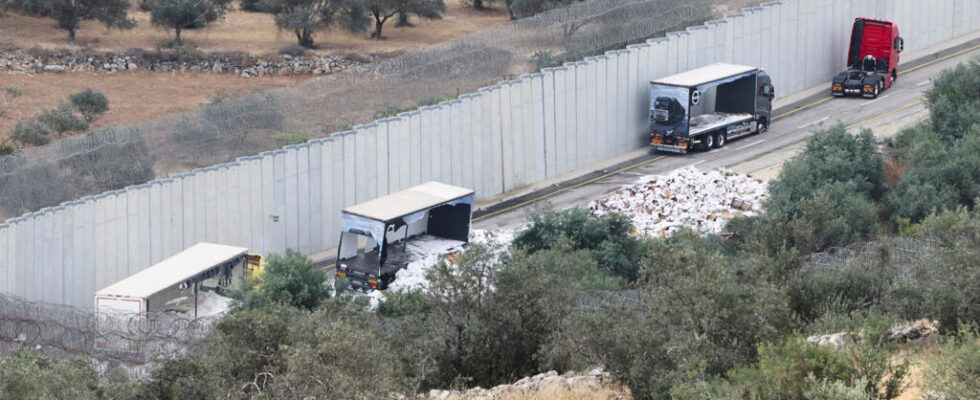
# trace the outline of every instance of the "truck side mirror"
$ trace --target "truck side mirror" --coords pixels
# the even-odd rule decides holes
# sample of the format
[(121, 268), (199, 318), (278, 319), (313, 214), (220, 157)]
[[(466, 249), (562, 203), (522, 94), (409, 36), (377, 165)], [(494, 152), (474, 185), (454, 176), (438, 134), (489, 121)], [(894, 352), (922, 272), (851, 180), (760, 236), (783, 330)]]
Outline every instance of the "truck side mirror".
[(904, 39), (901, 37), (896, 37), (894, 40), (894, 49), (899, 53), (903, 51), (904, 47)]

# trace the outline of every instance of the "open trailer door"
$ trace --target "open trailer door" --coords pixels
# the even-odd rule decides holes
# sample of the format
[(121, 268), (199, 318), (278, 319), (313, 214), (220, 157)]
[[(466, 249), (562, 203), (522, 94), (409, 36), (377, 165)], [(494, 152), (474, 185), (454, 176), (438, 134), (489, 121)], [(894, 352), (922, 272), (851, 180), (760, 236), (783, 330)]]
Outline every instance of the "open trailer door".
[(436, 182), (430, 182), (344, 209), (342, 213), (341, 236), (337, 258), (337, 276), (350, 279), (352, 288), (368, 291), (377, 289), (384, 290), (394, 280), (396, 272), (412, 261), (412, 255), (404, 249), (409, 241), (426, 235), (467, 243), (475, 195), (473, 190)]

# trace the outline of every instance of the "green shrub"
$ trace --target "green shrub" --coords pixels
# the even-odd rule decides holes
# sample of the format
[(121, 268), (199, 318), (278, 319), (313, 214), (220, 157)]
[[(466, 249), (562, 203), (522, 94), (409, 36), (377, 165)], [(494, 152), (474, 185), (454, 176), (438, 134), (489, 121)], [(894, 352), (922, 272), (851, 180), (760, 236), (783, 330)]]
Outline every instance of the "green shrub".
[(643, 253), (643, 242), (634, 236), (634, 229), (629, 219), (621, 214), (613, 213), (597, 216), (590, 215), (588, 209), (574, 208), (558, 211), (548, 208), (532, 211), (528, 216), (529, 223), (526, 229), (518, 233), (513, 242), (515, 247), (532, 253), (540, 250), (552, 248), (566, 238), (574, 250), (587, 250), (598, 264), (599, 269), (607, 273), (633, 281), (638, 277), (639, 261)]
[(88, 122), (74, 114), (75, 111), (72, 105), (68, 103), (62, 103), (55, 109), (45, 109), (37, 116), (37, 120), (48, 127), (52, 132), (56, 132), (59, 136), (63, 136), (65, 133), (81, 131), (88, 128)]
[(288, 145), (292, 145), (299, 144), (307, 142), (310, 138), (306, 135), (301, 133), (282, 133), (275, 136), (276, 142), (278, 147), (283, 147)]
[(3, 139), (5, 140), (0, 141), (0, 157), (13, 154), (16, 150), (12, 143), (7, 139)]
[[(886, 199), (894, 219), (907, 218), (914, 222), (921, 221), (931, 213), (952, 210), (960, 205), (973, 206), (973, 200), (980, 196), (980, 159), (976, 156), (980, 150), (980, 125), (975, 125), (968, 130), (966, 135), (958, 140), (948, 149), (934, 143), (927, 146), (914, 146), (909, 151), (909, 161), (911, 165), (908, 171), (889, 193)], [(929, 137), (935, 134), (920, 131), (923, 136)]]
[(100, 387), (99, 375), (91, 361), (80, 358), (62, 359), (51, 358), (36, 350), (24, 348), (17, 348), (13, 352), (0, 355), (0, 398), (7, 399), (101, 399), (104, 388)]
[(801, 212), (801, 201), (812, 197), (829, 185), (848, 184), (847, 190), (870, 199), (877, 199), (883, 191), (882, 158), (876, 149), (873, 134), (868, 130), (864, 130), (858, 135), (851, 135), (843, 125), (838, 125), (825, 131), (819, 132), (810, 138), (803, 152), (786, 163), (777, 178), (769, 183), (770, 198), (766, 205), (769, 215), (795, 217)]
[(23, 145), (33, 145), (37, 146), (47, 144), (50, 140), (49, 135), (51, 131), (48, 126), (40, 122), (34, 118), (23, 120), (17, 122), (9, 134), (10, 139)]
[(104, 113), (109, 110), (109, 102), (106, 96), (100, 92), (96, 92), (91, 89), (86, 90), (70, 95), (70, 102), (78, 111), (88, 123), (91, 123)]
[(255, 291), (248, 293), (245, 303), (246, 308), (257, 308), (270, 309), (276, 305), (283, 305), (308, 310), (316, 308), (322, 300), (328, 297), (329, 293), (324, 284), (326, 277), (323, 271), (314, 267), (309, 258), (294, 250), (288, 248), (283, 255), (271, 254), (268, 258), (268, 263), (261, 277), (260, 287)]
[[(758, 362), (750, 367), (732, 370), (728, 375), (738, 388), (742, 386), (745, 398), (780, 400), (807, 400), (812, 398), (807, 395), (816, 386), (822, 386), (822, 381), (840, 382), (847, 386), (853, 384), (857, 371), (848, 356), (830, 347), (807, 343), (801, 338), (791, 338), (777, 345), (765, 344), (760, 346)], [(862, 386), (860, 392), (865, 393)]]
[(928, 388), (942, 393), (945, 399), (980, 399), (980, 345), (980, 337), (977, 333), (977, 325), (961, 325), (956, 335), (947, 337), (940, 354), (932, 359), (926, 374), (926, 380)]

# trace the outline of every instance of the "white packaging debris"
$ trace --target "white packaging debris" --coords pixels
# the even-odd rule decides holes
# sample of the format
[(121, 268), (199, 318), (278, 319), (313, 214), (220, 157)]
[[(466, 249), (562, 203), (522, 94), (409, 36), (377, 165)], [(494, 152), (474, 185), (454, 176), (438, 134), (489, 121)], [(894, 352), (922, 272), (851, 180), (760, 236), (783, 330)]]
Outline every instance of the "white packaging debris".
[[(220, 295), (211, 291), (200, 291), (197, 296), (197, 318), (203, 318), (219, 316), (225, 314), (232, 306), (233, 299)], [(174, 305), (170, 310), (181, 314), (189, 318), (194, 318), (195, 307), (193, 294), (174, 300)]]
[(648, 176), (641, 178), (640, 183), (620, 188), (601, 199), (591, 202), (588, 207), (594, 214), (601, 215), (611, 212), (618, 212), (629, 217), (637, 233), (651, 237), (666, 237), (684, 227), (693, 229), (701, 234), (719, 234), (730, 219), (737, 215), (756, 215), (762, 212), (761, 206), (768, 197), (767, 184), (759, 180), (725, 169), (716, 170), (705, 173), (698, 170), (692, 166), (677, 170), (665, 176)]
[(463, 242), (454, 240), (444, 239), (428, 235), (421, 238), (411, 240), (407, 244), (407, 250), (412, 256), (413, 261), (404, 268), (397, 271), (395, 279), (389, 286), (389, 290), (400, 292), (427, 288), (426, 274), (431, 267), (438, 263), (440, 256), (450, 252), (457, 251), (462, 248)]

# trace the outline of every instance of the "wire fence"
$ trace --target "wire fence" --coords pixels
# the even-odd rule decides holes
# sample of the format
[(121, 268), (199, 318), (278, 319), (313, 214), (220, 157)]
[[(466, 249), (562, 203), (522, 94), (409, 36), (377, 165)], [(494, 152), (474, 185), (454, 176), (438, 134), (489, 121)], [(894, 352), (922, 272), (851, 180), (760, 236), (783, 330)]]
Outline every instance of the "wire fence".
[(244, 94), (183, 113), (168, 115), (132, 126), (107, 128), (101, 131), (53, 142), (49, 145), (25, 149), (18, 154), (0, 158), (0, 216), (5, 219), (62, 202), (222, 162), (280, 147), (276, 136), (287, 132), (312, 139), (347, 130), (353, 126), (440, 101), (527, 73), (615, 49), (706, 21), (711, 17), (711, 0), (589, 0), (515, 21), (498, 24), (472, 35), (309, 81), (296, 87)]
[(810, 254), (804, 261), (804, 270), (819, 268), (838, 270), (851, 266), (856, 266), (867, 269), (882, 265), (886, 265), (898, 274), (907, 276), (911, 273), (912, 267), (939, 247), (939, 243), (934, 240), (926, 240), (907, 238), (893, 238), (885, 241), (874, 241), (854, 243), (843, 247), (833, 247), (819, 253)]
[(142, 315), (117, 316), (87, 312), (71, 307), (28, 301), (0, 293), (0, 353), (5, 353), (22, 346), (37, 348), (56, 357), (82, 356), (93, 360), (103, 371), (113, 367), (120, 367), (135, 375), (143, 375), (151, 362), (159, 357), (173, 356), (199, 345), (206, 340), (217, 317), (193, 319), (174, 313), (150, 313)]

